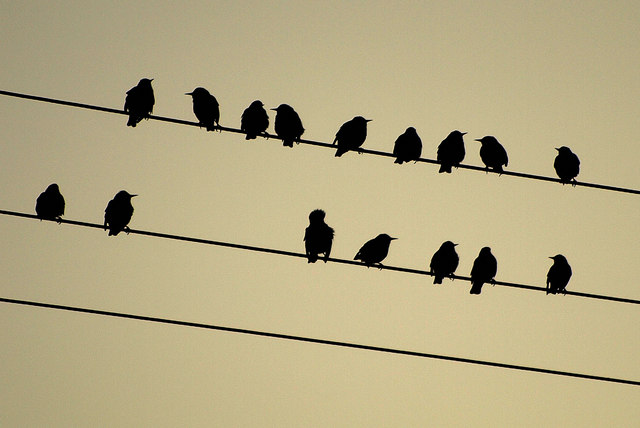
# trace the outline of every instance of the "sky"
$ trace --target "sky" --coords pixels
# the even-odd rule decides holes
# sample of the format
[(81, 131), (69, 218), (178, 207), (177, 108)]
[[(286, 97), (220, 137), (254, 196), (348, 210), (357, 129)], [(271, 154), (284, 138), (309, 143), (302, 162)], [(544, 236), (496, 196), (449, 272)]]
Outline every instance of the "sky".
[[(153, 78), (156, 103), (153, 114), (195, 121), (188, 92), (202, 85), (219, 99), (222, 126), (238, 128), (242, 111), (256, 98), (270, 108), (287, 102), (300, 114), (307, 139), (331, 142), (341, 124), (359, 114), (371, 120), (364, 148), (390, 152), (396, 138), (409, 126), (415, 127), (423, 142), (423, 157), (434, 159), (437, 146), (454, 128), (466, 132), (467, 164), (481, 165), (476, 138), (493, 134), (509, 152), (508, 170), (553, 176), (554, 147), (569, 146), (581, 159), (580, 181), (639, 189), (637, 119), (640, 115), (640, 46), (637, 29), (640, 7), (632, 1), (534, 2), (360, 2), (43, 2), (5, 2), (0, 15), (0, 89), (115, 108), (123, 107), (125, 93), (143, 77)], [(348, 153), (336, 159), (332, 150), (302, 144), (286, 149), (277, 139), (245, 141), (244, 136), (149, 120), (131, 129), (123, 116), (1, 96), (2, 155), (0, 209), (34, 213), (35, 198), (52, 182), (58, 183), (67, 203), (64, 218), (101, 224), (107, 202), (121, 189), (137, 194), (131, 228), (300, 252), (309, 212), (320, 207), (336, 232), (332, 257), (351, 259), (364, 242), (383, 232), (395, 237), (385, 264), (423, 270), (443, 240), (458, 242), (459, 275), (468, 275), (480, 248), (490, 246), (498, 261), (497, 280), (544, 286), (552, 255), (565, 254), (574, 271), (567, 290), (639, 299), (638, 196), (459, 169), (438, 175), (437, 166), (423, 163), (398, 165), (388, 158)], [(0, 425), (5, 426), (348, 426), (634, 426), (640, 418), (640, 390), (633, 386), (509, 370), (12, 305), (0, 304)], [(636, 380), (640, 379), (639, 312), (634, 305), (486, 285), (480, 296), (470, 296), (468, 282), (447, 280), (435, 287), (430, 277), (331, 263), (309, 264), (303, 259), (124, 234), (112, 237), (99, 230), (0, 215), (3, 244), (0, 256), (0, 297), (37, 301)]]

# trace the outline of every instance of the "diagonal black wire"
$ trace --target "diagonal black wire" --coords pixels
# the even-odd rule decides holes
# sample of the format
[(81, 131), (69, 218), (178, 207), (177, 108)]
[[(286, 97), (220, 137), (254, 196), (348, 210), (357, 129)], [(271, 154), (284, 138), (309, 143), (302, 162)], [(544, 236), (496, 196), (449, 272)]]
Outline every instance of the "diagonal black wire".
[[(0, 95), (4, 95), (14, 97), (50, 103), (93, 110), (117, 114), (128, 115), (124, 110), (115, 109), (81, 103), (49, 98), (13, 92), (0, 90)], [(558, 178), (511, 171), (496, 172), (479, 166), (460, 164), (459, 168), (495, 174), (511, 176), (542, 181), (561, 183)], [(578, 181), (574, 181), (570, 185), (587, 187), (632, 194), (640, 194), (640, 190), (619, 187)], [(150, 115), (149, 119), (191, 126), (200, 127), (200, 123), (196, 122), (160, 116)], [(362, 148), (358, 150), (362, 153), (385, 157), (396, 158), (392, 153)], [(328, 143), (317, 141), (302, 139), (297, 142), (304, 144), (335, 149), (336, 146)], [(221, 126), (215, 128), (220, 131), (242, 134), (246, 134), (239, 129)], [(434, 164), (440, 164), (436, 160), (421, 158), (416, 162)], [(264, 138), (282, 139), (276, 135), (266, 133), (257, 135)]]
[(555, 375), (631, 385), (640, 386), (640, 381), (601, 376), (526, 366), (467, 358), (412, 351), (337, 341), (253, 330), (207, 324), (162, 318), (70, 306), (5, 298), (0, 297), (0, 302), (75, 312), (113, 317), (196, 328), (222, 331), (264, 337), (348, 348), (410, 356), (486, 366)]
[[(142, 230), (130, 229), (128, 233), (153, 237), (197, 243), (202, 244), (226, 247), (258, 252), (275, 254), (285, 256), (304, 258), (306, 259), (306, 254), (268, 248), (233, 243), (190, 237)], [(611, 301), (623, 303), (640, 304), (640, 300), (620, 297), (570, 291), (566, 291), (565, 294), (580, 297)], [(421, 275), (433, 276), (431, 272), (422, 270), (393, 266), (381, 265), (373, 267), (379, 269)], [(545, 287), (536, 286), (510, 282), (500, 281), (496, 281), (490, 284), (500, 286), (530, 290), (543, 292), (547, 291)], [(61, 219), (60, 223), (99, 229), (104, 229), (103, 225), (99, 224), (83, 222), (73, 220)], [(32, 214), (16, 212), (4, 210), (0, 210), (0, 215), (6, 215), (34, 219), (39, 219), (36, 215)], [(328, 258), (329, 262), (352, 265), (356, 265), (361, 267), (365, 266), (363, 263), (353, 260), (333, 258)], [(464, 276), (452, 275), (452, 279), (460, 280), (470, 282), (472, 278)], [(56, 221), (54, 220), (44, 220), (47, 221)]]

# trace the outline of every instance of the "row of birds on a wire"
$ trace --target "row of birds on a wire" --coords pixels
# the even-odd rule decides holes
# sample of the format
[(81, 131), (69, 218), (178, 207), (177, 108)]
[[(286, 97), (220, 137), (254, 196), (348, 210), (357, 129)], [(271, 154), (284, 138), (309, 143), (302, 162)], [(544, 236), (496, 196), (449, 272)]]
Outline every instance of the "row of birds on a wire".
[[(335, 231), (325, 222), (325, 211), (316, 208), (309, 215), (309, 225), (305, 230), (303, 239), (308, 263), (314, 263), (321, 257), (325, 264), (330, 257)], [(124, 230), (127, 234), (134, 209), (130, 200), (137, 195), (121, 190), (109, 201), (105, 210), (104, 229), (109, 231), (108, 236), (115, 236)], [(453, 276), (459, 264), (459, 257), (455, 249), (458, 244), (446, 240), (433, 255), (430, 262), (430, 272), (434, 277), (433, 284), (441, 284), (444, 278)], [(484, 284), (494, 282), (497, 271), (497, 261), (489, 247), (483, 247), (475, 260), (470, 274), (472, 286), (470, 290), (470, 294), (480, 294)], [(53, 183), (37, 197), (35, 209), (37, 218), (60, 221), (65, 209), (65, 201), (57, 184)], [(368, 267), (373, 266), (382, 266), (382, 261), (387, 257), (392, 240), (398, 239), (385, 234), (380, 234), (374, 238), (366, 242), (355, 255), (354, 260), (358, 260)], [(550, 258), (555, 260), (547, 275), (547, 294), (564, 292), (572, 274), (572, 270), (564, 256), (559, 254)]]
[[(148, 117), (153, 111), (155, 99), (151, 81), (154, 79), (142, 78), (136, 86), (127, 91), (123, 110), (130, 116), (126, 125), (134, 127), (143, 119)], [(220, 110), (218, 100), (204, 87), (198, 87), (185, 95), (192, 96), (194, 113), (200, 125), (210, 131), (219, 128)], [(367, 136), (367, 123), (372, 120), (357, 116), (342, 125), (337, 132), (333, 144), (338, 146), (335, 155), (338, 157), (349, 151), (359, 151)], [(297, 112), (287, 104), (281, 104), (273, 109), (276, 113), (274, 128), (276, 134), (283, 142), (283, 146), (292, 147), (295, 141), (299, 141), (305, 130)], [(453, 167), (458, 167), (465, 157), (465, 149), (463, 137), (466, 133), (454, 129), (439, 145), (437, 151), (437, 160), (440, 164), (439, 172), (451, 173)], [(247, 140), (255, 139), (258, 135), (264, 135), (269, 125), (269, 117), (261, 100), (255, 100), (245, 109), (241, 117), (241, 131), (245, 133)], [(414, 127), (409, 127), (395, 141), (393, 154), (396, 158), (395, 162), (400, 164), (418, 160), (422, 153), (422, 142)], [(501, 173), (508, 164), (508, 155), (501, 143), (493, 136), (485, 136), (475, 140), (481, 143), (480, 156), (486, 168)], [(559, 152), (554, 161), (554, 168), (562, 184), (573, 182), (579, 173), (580, 160), (569, 147), (563, 146), (555, 149)]]

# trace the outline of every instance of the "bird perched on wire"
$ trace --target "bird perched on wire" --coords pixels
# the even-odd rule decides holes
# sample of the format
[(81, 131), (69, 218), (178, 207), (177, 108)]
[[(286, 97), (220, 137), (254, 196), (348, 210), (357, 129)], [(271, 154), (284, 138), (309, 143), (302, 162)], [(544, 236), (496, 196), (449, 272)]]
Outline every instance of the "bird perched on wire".
[(154, 93), (151, 85), (152, 79), (142, 78), (136, 86), (127, 91), (124, 106), (124, 111), (130, 115), (126, 126), (135, 127), (142, 119), (147, 118), (153, 111), (153, 107), (155, 103)]
[(580, 162), (577, 156), (573, 153), (569, 147), (563, 146), (555, 149), (559, 152), (558, 153), (554, 161), (554, 168), (559, 178), (561, 183), (565, 184), (572, 181), (575, 182), (575, 178), (579, 173), (579, 168)]
[(508, 166), (508, 156), (506, 151), (494, 136), (486, 136), (482, 138), (474, 140), (481, 142), (480, 155), (481, 159), (485, 165), (488, 172), (489, 168), (502, 174), (503, 170), (503, 166)]
[(393, 155), (397, 157), (394, 163), (402, 164), (404, 162), (416, 161), (420, 158), (422, 151), (422, 142), (414, 127), (408, 127), (405, 132), (398, 137), (395, 142), (393, 151)]
[(205, 127), (207, 131), (213, 131), (219, 124), (220, 115), (219, 104), (216, 98), (206, 89), (202, 87), (197, 87), (191, 92), (184, 94), (192, 96), (194, 114), (198, 120), (200, 125)]
[(46, 190), (39, 195), (36, 201), (35, 209), (38, 218), (42, 219), (55, 220), (60, 222), (61, 216), (64, 215), (65, 207), (65, 202), (64, 198), (60, 192), (58, 184), (54, 183), (48, 186)]
[(475, 260), (470, 274), (472, 286), (470, 290), (470, 294), (481, 294), (482, 286), (487, 282), (493, 282), (497, 271), (497, 261), (491, 252), (491, 247), (485, 247), (480, 250), (478, 257)]
[(322, 254), (325, 264), (330, 255), (334, 236), (334, 230), (325, 223), (325, 212), (319, 209), (315, 209), (309, 215), (309, 226), (306, 228), (304, 237), (305, 247), (305, 251), (308, 259), (308, 263), (314, 263), (318, 260), (318, 255)]
[(559, 254), (550, 258), (555, 261), (548, 271), (547, 278), (546, 294), (555, 294), (560, 292), (565, 293), (566, 291), (566, 287), (572, 275), (572, 270), (566, 259), (563, 255)]
[(105, 210), (104, 228), (105, 230), (109, 229), (109, 236), (114, 236), (123, 230), (128, 233), (128, 224), (131, 219), (134, 210), (130, 199), (138, 195), (130, 194), (124, 190), (120, 190), (108, 204)]
[(254, 100), (244, 111), (241, 117), (241, 130), (246, 133), (245, 139), (248, 140), (255, 139), (258, 134), (262, 134), (267, 130), (269, 123), (269, 118), (266, 111), (263, 106), (263, 103), (259, 100)]
[(293, 147), (293, 142), (300, 139), (305, 130), (303, 126), (300, 118), (296, 111), (290, 106), (286, 104), (281, 104), (276, 108), (272, 108), (276, 113), (274, 128), (276, 133), (283, 141), (283, 146), (289, 147)]
[(442, 281), (445, 276), (452, 276), (457, 268), (459, 263), (459, 257), (455, 250), (455, 246), (459, 245), (447, 240), (440, 247), (433, 255), (430, 264), (430, 271), (434, 278), (433, 284), (442, 284)]
[(366, 242), (360, 249), (354, 258), (354, 260), (361, 260), (368, 268), (374, 264), (382, 266), (381, 262), (385, 259), (388, 254), (389, 248), (391, 241), (397, 239), (385, 234), (381, 234), (376, 237)]
[(456, 130), (454, 130), (439, 144), (437, 152), (437, 160), (441, 165), (438, 173), (446, 172), (451, 174), (453, 166), (458, 167), (460, 163), (464, 160), (465, 154), (465, 150), (463, 136), (467, 133)]
[(335, 156), (338, 157), (350, 150), (356, 150), (360, 148), (366, 139), (367, 133), (367, 122), (371, 121), (370, 119), (366, 119), (361, 116), (357, 116), (342, 125), (336, 134), (333, 144), (338, 146)]

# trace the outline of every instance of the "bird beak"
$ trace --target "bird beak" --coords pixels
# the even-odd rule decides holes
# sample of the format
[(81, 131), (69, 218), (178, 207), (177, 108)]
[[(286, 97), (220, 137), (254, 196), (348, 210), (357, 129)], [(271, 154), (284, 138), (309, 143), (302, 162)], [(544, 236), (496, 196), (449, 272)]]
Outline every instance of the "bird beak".
[(155, 79), (151, 78), (150, 81), (153, 81)]
[(272, 108), (269, 110), (276, 111), (277, 111), (277, 108)]
[(559, 148), (555, 148), (555, 150), (559, 151)]
[(398, 238), (391, 237), (390, 239), (393, 240), (397, 240)]
[(481, 139), (477, 139), (473, 140), (476, 141), (481, 142)]
[(461, 132), (461, 135), (465, 135), (468, 133), (466, 132)]
[(185, 93), (185, 95), (193, 95), (193, 92), (189, 92), (191, 93)]
[(129, 196), (134, 197), (138, 196), (138, 194), (137, 194), (133, 194)]
[(366, 123), (367, 122), (373, 121), (370, 119), (365, 119)]
[(452, 245), (457, 246), (460, 244), (455, 243)]

